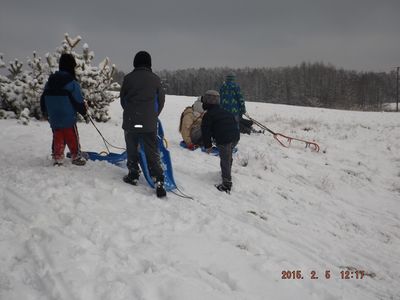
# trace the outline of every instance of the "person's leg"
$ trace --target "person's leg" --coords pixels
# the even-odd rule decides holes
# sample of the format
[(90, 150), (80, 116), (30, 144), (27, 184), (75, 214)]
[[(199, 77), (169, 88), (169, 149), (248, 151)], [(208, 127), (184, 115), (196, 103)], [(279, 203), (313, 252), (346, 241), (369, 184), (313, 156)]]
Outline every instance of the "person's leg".
[(73, 130), (74, 130), (77, 143), (78, 152), (78, 156), (82, 156), (80, 141), (77, 125), (75, 124), (73, 128)]
[(51, 149), (52, 151), (51, 155), (54, 160), (54, 154), (55, 156), (54, 152), (55, 154), (54, 141), (54, 129), (52, 129), (53, 136)]
[(124, 177), (124, 181), (129, 183), (136, 184), (137, 181), (139, 177), (139, 160), (138, 153), (139, 135), (136, 133), (128, 131), (124, 131), (126, 145), (127, 157), (127, 166), (129, 171), (128, 175)]
[(53, 130), (53, 144), (52, 142), (53, 154), (54, 164), (57, 165), (63, 164), (62, 163), (64, 156), (65, 142), (63, 129), (56, 129), (58, 130)]
[(144, 148), (145, 155), (148, 163), (150, 175), (158, 182), (164, 182), (164, 172), (161, 166), (160, 155), (157, 138), (157, 135), (154, 131), (149, 133), (142, 133), (142, 141)]
[(164, 172), (161, 166), (160, 155), (158, 144), (157, 135), (154, 131), (150, 133), (146, 133), (142, 135), (142, 141), (144, 148), (145, 155), (148, 163), (150, 175), (155, 179), (155, 185), (157, 197), (161, 198), (166, 196), (166, 191), (164, 187)]
[(201, 127), (199, 126), (195, 127), (193, 127), (191, 131), (191, 139), (193, 144), (198, 145), (202, 145), (202, 136)]
[(72, 128), (66, 128), (64, 129), (65, 135), (65, 141), (70, 151), (72, 160), (78, 158), (79, 150), (78, 143), (78, 137), (75, 128), (70, 127)]
[[(55, 154), (54, 145), (54, 129), (52, 129), (53, 137), (51, 148), (52, 154), (51, 152), (51, 156), (54, 160), (54, 152)], [(66, 144), (64, 139), (64, 149), (66, 145)]]
[(220, 159), (220, 163), (222, 179), (222, 183), (226, 188), (230, 190), (232, 186), (231, 170), (232, 164), (232, 143), (228, 143), (230, 144), (218, 145), (217, 145), (219, 152)]
[(78, 132), (76, 126), (72, 126), (74, 127), (64, 129), (65, 133), (65, 140), (71, 154), (72, 164), (81, 166), (86, 164), (86, 160), (82, 158), (80, 153), (79, 138)]
[(230, 153), (231, 160), (230, 158), (231, 167), (232, 169), (233, 161), (233, 152), (234, 154), (233, 150), (238, 144), (239, 140), (232, 142), (231, 145), (231, 155)]

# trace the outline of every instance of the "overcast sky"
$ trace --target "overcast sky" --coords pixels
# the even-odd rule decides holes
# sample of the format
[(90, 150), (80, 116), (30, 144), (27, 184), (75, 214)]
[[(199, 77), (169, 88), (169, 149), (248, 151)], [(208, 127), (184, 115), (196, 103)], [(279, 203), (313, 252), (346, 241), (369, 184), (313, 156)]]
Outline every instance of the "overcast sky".
[(23, 60), (35, 50), (42, 56), (47, 52), (53, 52), (63, 39), (65, 31), (74, 36), (81, 35), (83, 39), (95, 53), (97, 63), (107, 55), (120, 70), (127, 71), (132, 69), (133, 55), (140, 50), (146, 50), (153, 56), (153, 68), (157, 70), (197, 67), (271, 67), (297, 65), (303, 61), (310, 62), (321, 61), (348, 69), (382, 71), (389, 72), (396, 66), (400, 66), (400, 0), (254, 0), (237, 1), (233, 0), (150, 0), (138, 1), (100, 0), (94, 1), (58, 0), (2, 0), (0, 4), (0, 49), (6, 62), (16, 58)]

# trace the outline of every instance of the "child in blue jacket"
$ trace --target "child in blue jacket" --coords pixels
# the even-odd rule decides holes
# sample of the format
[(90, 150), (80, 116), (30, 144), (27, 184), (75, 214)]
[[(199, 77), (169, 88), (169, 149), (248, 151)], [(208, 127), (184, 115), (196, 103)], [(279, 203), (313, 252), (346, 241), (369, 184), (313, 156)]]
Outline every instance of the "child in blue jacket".
[(52, 147), (53, 153), (54, 165), (62, 165), (64, 157), (65, 144), (67, 145), (70, 151), (73, 165), (84, 165), (87, 161), (81, 157), (78, 131), (76, 126), (77, 118), (77, 112), (87, 119), (87, 112), (80, 86), (76, 79), (75, 73), (76, 61), (72, 55), (66, 53), (61, 55), (59, 62), (59, 70), (50, 76), (41, 97), (41, 106), (42, 114), (47, 117), (53, 132), (53, 143)]

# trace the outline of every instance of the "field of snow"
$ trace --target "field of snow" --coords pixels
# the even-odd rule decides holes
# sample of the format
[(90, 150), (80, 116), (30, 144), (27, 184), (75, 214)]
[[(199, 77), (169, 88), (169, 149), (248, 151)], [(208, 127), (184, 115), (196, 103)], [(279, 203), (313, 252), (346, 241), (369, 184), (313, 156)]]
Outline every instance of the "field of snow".
[[(287, 299), (371, 299), (400, 299), (400, 115), (395, 113), (356, 112), (253, 103), (246, 103), (249, 114), (274, 130), (288, 135), (318, 141), (322, 150), (317, 154), (297, 143), (288, 149), (282, 147), (269, 135), (242, 135), (233, 168), (233, 191), (230, 195), (217, 191), (212, 185), (220, 181), (219, 159), (198, 151), (190, 152), (179, 147), (178, 125), (180, 112), (196, 98), (168, 96), (161, 116), (173, 163), (176, 182), (183, 191), (194, 196), (194, 200), (183, 199), (169, 193), (166, 200), (157, 199), (142, 177), (136, 188), (121, 181), (127, 170), (102, 162), (90, 162), (82, 168), (68, 162), (62, 167), (53, 167), (50, 157), (51, 131), (47, 122), (32, 121), (28, 127), (18, 124), (16, 120), (0, 120), (0, 300), (55, 299), (68, 300), (131, 299), (151, 300), (164, 299), (178, 300)], [(124, 146), (120, 104), (116, 101), (111, 108), (112, 119), (107, 123), (96, 124), (113, 145)], [(79, 124), (82, 150), (101, 151), (105, 149), (101, 139), (91, 124)], [(301, 279), (282, 279), (282, 271), (301, 271)], [(350, 278), (341, 279), (347, 273)]]
[(383, 110), (386, 111), (396, 111), (397, 107), (397, 103), (384, 103), (383, 106)]

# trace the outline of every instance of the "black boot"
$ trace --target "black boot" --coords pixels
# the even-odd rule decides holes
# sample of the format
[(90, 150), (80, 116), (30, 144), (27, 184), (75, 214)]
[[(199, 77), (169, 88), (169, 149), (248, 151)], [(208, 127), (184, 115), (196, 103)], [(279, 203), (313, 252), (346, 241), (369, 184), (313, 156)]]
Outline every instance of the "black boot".
[(218, 190), (222, 192), (227, 192), (225, 193), (230, 194), (231, 188), (231, 186), (225, 185), (223, 182), (222, 184), (218, 184), (214, 186), (218, 189)]
[(157, 197), (160, 198), (165, 197), (166, 195), (166, 191), (164, 187), (164, 183), (160, 181), (158, 181), (155, 183), (156, 193)]
[(126, 183), (134, 185), (137, 185), (139, 177), (138, 172), (130, 171), (129, 172), (127, 176), (126, 174), (123, 178), (123, 181)]
[(78, 157), (72, 160), (72, 164), (79, 166), (84, 166), (86, 163), (86, 159), (82, 158), (84, 157), (79, 156)]

